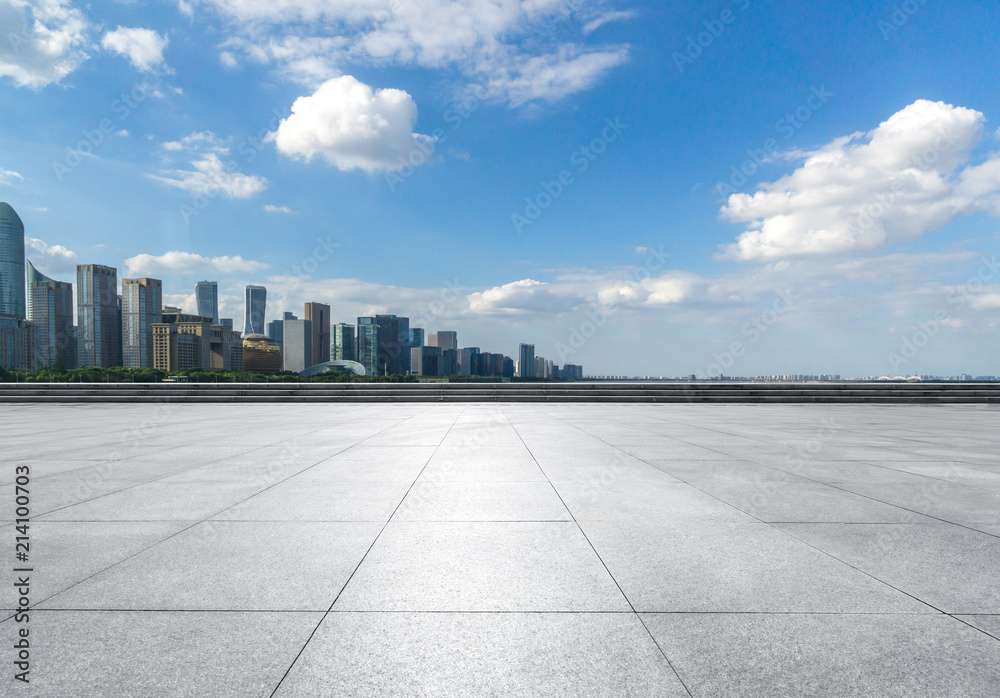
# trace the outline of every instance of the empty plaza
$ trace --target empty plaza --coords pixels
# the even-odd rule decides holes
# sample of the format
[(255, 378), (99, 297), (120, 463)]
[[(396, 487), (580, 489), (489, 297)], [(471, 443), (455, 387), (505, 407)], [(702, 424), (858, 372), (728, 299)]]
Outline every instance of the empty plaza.
[[(927, 405), (377, 404), (0, 404), (2, 560), (3, 695), (80, 696), (589, 695), (724, 696), (996, 696), (1000, 690), (1000, 414), (996, 407)], [(28, 628), (30, 684), (14, 679), (19, 631)], [(28, 559), (15, 560), (19, 505), (30, 508)]]

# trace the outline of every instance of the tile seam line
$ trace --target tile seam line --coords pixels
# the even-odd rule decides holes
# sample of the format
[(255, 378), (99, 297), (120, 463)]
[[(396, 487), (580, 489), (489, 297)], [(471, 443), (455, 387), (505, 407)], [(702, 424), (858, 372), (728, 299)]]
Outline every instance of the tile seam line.
[(540, 471), (544, 474), (551, 488), (572, 518), (572, 522), (583, 537), (628, 605), (631, 613), (643, 628), (678, 681), (689, 697), (693, 698), (693, 694), (670, 659), (665, 653), (663, 648), (653, 635), (640, 615), (636, 611), (631, 601), (624, 592), (619, 583), (577, 520), (575, 515), (569, 508), (545, 471), (539, 463), (510, 418), (503, 406), (499, 409), (520, 440), (522, 444), (532, 457)]
[[(467, 409), (464, 405), (454, 418), (444, 436), (428, 457), (420, 471), (413, 480), (406, 492), (400, 499), (392, 513), (382, 526), (361, 558), (341, 587), (327, 609), (316, 624), (298, 652), (292, 660), (270, 694), (270, 698), (274, 698), (282, 685), (326, 619), (333, 611), (335, 605), (375, 546), (390, 523), (440, 447)], [(434, 409), (434, 405), (429, 405), (412, 417), (423, 414)]]
[[(237, 506), (234, 504), (219, 511), (206, 518), (193, 522), (189, 525), (164, 538), (157, 541), (131, 555), (109, 565), (80, 580), (35, 603), (32, 608), (53, 598), (91, 579), (96, 576), (105, 572), (112, 568), (129, 560), (185, 532), (201, 524), (209, 521), (214, 517), (219, 515), (233, 506)], [(395, 425), (389, 425), (375, 434), (366, 438), (371, 438), (394, 426)], [(314, 464), (307, 469), (314, 467), (333, 456), (328, 457)], [(405, 421), (417, 415), (412, 415), (400, 422)], [(272, 485), (261, 492), (280, 483), (281, 482)], [(237, 503), (237, 504), (247, 500), (245, 499)], [(257, 495), (251, 495), (248, 499)], [(85, 500), (89, 502), (93, 500)]]

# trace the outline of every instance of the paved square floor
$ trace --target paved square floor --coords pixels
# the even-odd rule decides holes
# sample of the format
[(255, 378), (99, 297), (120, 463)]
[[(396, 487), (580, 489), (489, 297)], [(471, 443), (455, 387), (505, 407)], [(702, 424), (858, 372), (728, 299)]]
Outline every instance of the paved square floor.
[[(0, 609), (0, 694), (14, 696), (335, 696), (348, 695), (983, 696), (1000, 696), (1000, 409), (938, 406), (480, 404), (5, 405), (0, 406)], [(30, 560), (15, 562), (16, 466), (30, 468)], [(24, 627), (30, 628), (30, 685), (14, 681), (14, 644)], [(30, 565), (30, 621), (18, 623), (14, 566)]]

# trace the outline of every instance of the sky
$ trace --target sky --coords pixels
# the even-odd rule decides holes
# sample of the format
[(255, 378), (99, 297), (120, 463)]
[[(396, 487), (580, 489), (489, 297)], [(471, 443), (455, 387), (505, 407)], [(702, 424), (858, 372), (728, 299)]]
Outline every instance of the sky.
[(1000, 4), (984, 1), (765, 2), (750, 0), (669, 3), (608, 0), (125, 0), (88, 5), (68, 0), (0, 0), (0, 195), (24, 220), (28, 258), (46, 275), (73, 282), (77, 262), (116, 266), (121, 278), (162, 278), (166, 302), (194, 312), (194, 282), (218, 280), (221, 314), (242, 326), (244, 285), (268, 287), (268, 320), (315, 300), (331, 304), (334, 323), (382, 312), (408, 316), (412, 327), (459, 331), (459, 344), (515, 356), (522, 341), (558, 364), (582, 364), (586, 374), (640, 376), (826, 374), (849, 376), (1000, 375), (1000, 91), (997, 87)]

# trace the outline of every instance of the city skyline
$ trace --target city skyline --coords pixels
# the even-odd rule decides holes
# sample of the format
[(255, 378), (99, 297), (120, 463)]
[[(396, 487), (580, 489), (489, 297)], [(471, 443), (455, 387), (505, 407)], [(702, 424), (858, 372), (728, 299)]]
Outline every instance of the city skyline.
[[(322, 301), (340, 319), (393, 313), (427, 325), (460, 326), (476, 343), (512, 353), (528, 337), (541, 353), (583, 363), (598, 374), (685, 375), (704, 371), (728, 351), (738, 374), (837, 373), (842, 375), (996, 373), (995, 344), (1000, 337), (997, 232), (1000, 97), (987, 81), (955, 72), (953, 65), (990, 65), (1000, 34), (989, 8), (970, 0), (943, 5), (873, 2), (848, 13), (823, 5), (801, 14), (801, 4), (740, 2), (689, 6), (647, 2), (506, 2), (493, 14), (478, 4), (413, 2), (400, 7), (290, 0), (284, 13), (263, 5), (215, 0), (177, 5), (88, 7), (60, 0), (64, 15), (36, 16), (31, 3), (10, 7), (12, 26), (26, 26), (19, 50), (0, 47), (0, 197), (16, 207), (27, 228), (29, 256), (46, 276), (68, 279), (76, 263), (98, 262), (120, 269), (122, 277), (163, 279), (165, 302), (195, 311), (194, 282), (217, 278), (220, 314), (238, 321), (245, 285), (264, 284), (277, 311)], [(67, 38), (56, 55), (43, 57), (40, 25)], [(451, 22), (453, 12), (469, 31), (443, 34), (432, 29)], [(345, 126), (368, 119), (386, 126), (370, 135)], [(929, 336), (915, 356), (903, 353)]]

